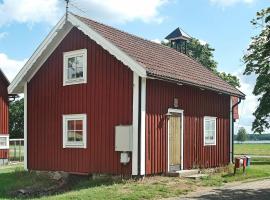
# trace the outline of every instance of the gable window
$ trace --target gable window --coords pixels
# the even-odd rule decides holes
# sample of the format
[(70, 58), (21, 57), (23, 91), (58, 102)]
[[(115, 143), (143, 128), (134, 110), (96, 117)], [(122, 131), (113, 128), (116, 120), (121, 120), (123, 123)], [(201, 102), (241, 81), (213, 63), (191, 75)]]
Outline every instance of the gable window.
[(87, 131), (86, 124), (87, 124), (86, 119), (87, 119), (86, 114), (73, 114), (71, 115), (63, 115), (63, 148), (86, 148), (86, 129)]
[(207, 145), (216, 145), (216, 117), (209, 117), (205, 116), (204, 119), (204, 143), (205, 147)]
[(0, 149), (9, 149), (9, 135), (0, 135)]
[(63, 56), (64, 58), (64, 81), (63, 85), (81, 84), (87, 82), (87, 49), (82, 49), (80, 50), (73, 51), (67, 52), (65, 52)]

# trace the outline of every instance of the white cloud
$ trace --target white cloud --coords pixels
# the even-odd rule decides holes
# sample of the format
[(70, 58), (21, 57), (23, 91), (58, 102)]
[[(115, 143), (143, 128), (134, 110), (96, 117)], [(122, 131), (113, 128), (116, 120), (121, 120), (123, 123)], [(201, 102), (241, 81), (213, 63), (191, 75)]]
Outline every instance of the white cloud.
[(5, 54), (4, 53), (0, 53), (0, 67), (10, 81), (13, 80), (13, 79), (26, 62), (28, 60), (26, 59), (18, 60), (14, 60), (10, 58)]
[(256, 76), (253, 74), (248, 76), (244, 75), (243, 76), (243, 71), (241, 68), (241, 70), (233, 74), (236, 75), (240, 80), (240, 86), (241, 84), (240, 90), (246, 95), (246, 99), (242, 101), (238, 108), (239, 114), (240, 119), (235, 123), (235, 133), (237, 133), (237, 131), (240, 127), (244, 127), (249, 133), (253, 133), (251, 129), (252, 127), (252, 122), (253, 122), (255, 118), (254, 118), (253, 114), (256, 109), (258, 105), (258, 97), (252, 94), (254, 86), (256, 82)]
[(234, 5), (238, 3), (251, 4), (255, 2), (255, 0), (210, 0), (210, 2), (215, 4), (218, 5), (223, 6), (221, 7), (226, 7)]
[(209, 44), (207, 42), (201, 39), (199, 39), (199, 43), (202, 45), (204, 45)]
[(25, 23), (32, 24), (41, 22), (45, 22), (53, 24), (54, 23), (58, 20), (62, 12), (60, 12), (61, 3), (57, 0), (3, 0), (3, 1), (0, 5), (0, 26), (6, 24), (13, 23), (11, 22)]
[(5, 38), (8, 34), (7, 32), (0, 32), (0, 40)]
[(150, 41), (160, 44), (161, 44), (161, 40), (157, 38)]
[[(90, 17), (95, 19), (116, 22), (124, 22), (136, 20), (141, 20), (144, 22), (163, 22), (164, 17), (159, 14), (159, 8), (171, 0), (138, 0), (134, 1), (112, 0), (77, 0), (75, 1), (71, 1), (70, 5), (71, 11), (78, 13), (80, 12), (71, 5), (75, 5), (83, 10), (87, 12)], [(3, 0), (3, 2), (0, 1), (0, 26), (1, 26), (15, 22), (20, 23), (26, 23), (31, 25), (37, 23), (43, 22), (51, 24), (55, 24), (64, 13), (65, 9), (64, 1), (60, 0)]]

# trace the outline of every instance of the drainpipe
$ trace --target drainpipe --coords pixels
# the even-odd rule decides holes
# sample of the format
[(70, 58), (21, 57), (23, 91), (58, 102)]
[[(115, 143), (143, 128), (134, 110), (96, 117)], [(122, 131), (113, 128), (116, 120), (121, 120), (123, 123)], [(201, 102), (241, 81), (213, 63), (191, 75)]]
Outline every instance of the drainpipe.
[[(232, 143), (231, 144), (232, 146), (230, 154), (231, 154), (231, 162), (234, 163), (234, 126), (233, 115), (233, 111), (236, 106), (240, 104), (242, 99), (240, 97), (239, 100), (236, 104), (232, 105), (233, 104), (231, 103), (232, 107), (231, 108), (231, 135), (232, 141), (231, 141)], [(232, 102), (232, 96), (231, 98), (231, 102)]]

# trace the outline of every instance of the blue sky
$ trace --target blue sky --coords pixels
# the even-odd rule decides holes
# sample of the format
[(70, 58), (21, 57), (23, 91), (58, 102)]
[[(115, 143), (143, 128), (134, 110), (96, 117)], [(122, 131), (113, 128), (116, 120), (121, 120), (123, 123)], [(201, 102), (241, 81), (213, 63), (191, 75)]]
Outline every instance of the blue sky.
[[(253, 120), (252, 113), (256, 107), (257, 103), (256, 97), (251, 94), (254, 82), (254, 77), (245, 77), (240, 74), (245, 69), (241, 59), (250, 41), (250, 37), (254, 35), (258, 31), (251, 26), (250, 21), (255, 15), (256, 12), (270, 5), (269, 0), (146, 0), (127, 1), (125, 0), (105, 0), (101, 1), (93, 0), (71, 0), (71, 3), (83, 9), (89, 17), (114, 26), (120, 29), (140, 36), (152, 40), (162, 40), (164, 37), (178, 26), (185, 30), (189, 35), (207, 42), (215, 49), (215, 58), (218, 63), (218, 70), (228, 72), (239, 75), (242, 85), (241, 90), (247, 94), (247, 100), (240, 107), (241, 120), (236, 126), (243, 126), (250, 130), (251, 121)], [(64, 13), (64, 5), (63, 0), (0, 0), (0, 66), (7, 75), (9, 79), (13, 78), (26, 61), (32, 54), (54, 25)], [(77, 10), (71, 5), (72, 11), (80, 14), (87, 15)]]

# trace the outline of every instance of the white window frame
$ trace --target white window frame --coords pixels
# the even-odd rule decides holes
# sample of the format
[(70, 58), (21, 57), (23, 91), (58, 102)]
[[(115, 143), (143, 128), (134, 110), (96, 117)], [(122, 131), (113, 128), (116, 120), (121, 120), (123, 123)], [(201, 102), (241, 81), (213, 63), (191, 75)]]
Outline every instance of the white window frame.
[[(87, 49), (81, 49), (79, 50), (78, 50), (66, 52), (63, 53), (63, 86), (69, 85), (80, 84), (87, 83)], [(68, 79), (68, 59), (76, 56), (82, 56), (83, 58), (83, 77), (81, 78), (72, 79)]]
[(0, 146), (0, 150), (9, 149), (9, 135), (7, 134), (0, 134), (0, 138), (6, 138), (6, 144), (8, 145), (4, 146)]
[[(208, 116), (204, 116), (204, 123), (203, 121), (204, 125), (203, 136), (204, 142), (204, 146), (212, 146), (216, 145), (217, 130), (216, 129), (217, 117)], [(205, 123), (206, 125), (205, 121), (209, 121), (210, 120), (214, 120), (215, 123), (214, 124), (215, 128), (214, 126), (215, 133), (214, 131), (214, 138), (213, 143), (206, 143), (205, 139), (206, 133), (205, 135), (206, 131), (206, 128)]]
[[(63, 115), (63, 148), (87, 148), (87, 115), (85, 114), (70, 114), (66, 115)], [(67, 123), (70, 120), (82, 120), (83, 122), (83, 141), (81, 142), (69, 142), (67, 139), (68, 128)]]

